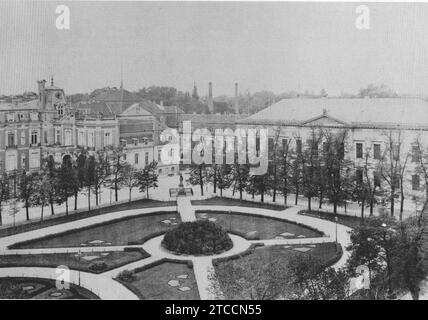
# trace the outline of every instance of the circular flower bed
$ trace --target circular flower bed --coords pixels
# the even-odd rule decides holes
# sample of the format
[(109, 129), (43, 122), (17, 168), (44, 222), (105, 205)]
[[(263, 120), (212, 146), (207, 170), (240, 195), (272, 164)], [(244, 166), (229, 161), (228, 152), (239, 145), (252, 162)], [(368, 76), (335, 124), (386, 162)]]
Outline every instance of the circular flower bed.
[(232, 248), (233, 244), (229, 236), (222, 228), (211, 222), (202, 220), (203, 221), (187, 222), (181, 223), (175, 228), (166, 233), (162, 242), (162, 246), (168, 250), (178, 254), (201, 255), (209, 255), (218, 254)]

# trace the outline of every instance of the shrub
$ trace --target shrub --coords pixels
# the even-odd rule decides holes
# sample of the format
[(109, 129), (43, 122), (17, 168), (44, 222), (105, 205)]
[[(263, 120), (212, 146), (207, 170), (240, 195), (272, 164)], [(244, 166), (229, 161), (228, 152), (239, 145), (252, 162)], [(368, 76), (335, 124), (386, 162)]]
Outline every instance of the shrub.
[(126, 282), (131, 282), (135, 280), (136, 278), (136, 277), (133, 271), (127, 270), (123, 270), (125, 271), (120, 272), (118, 276), (116, 277), (120, 280)]
[(108, 265), (104, 262), (95, 262), (89, 266), (89, 270), (96, 272), (100, 272), (108, 268)]
[(201, 220), (200, 221), (190, 222), (185, 222), (180, 224), (175, 228), (167, 232), (162, 242), (162, 246), (169, 250), (179, 254), (204, 255), (208, 255), (217, 254), (225, 251), (231, 249), (233, 245), (232, 241), (226, 231), (219, 226), (209, 221)]

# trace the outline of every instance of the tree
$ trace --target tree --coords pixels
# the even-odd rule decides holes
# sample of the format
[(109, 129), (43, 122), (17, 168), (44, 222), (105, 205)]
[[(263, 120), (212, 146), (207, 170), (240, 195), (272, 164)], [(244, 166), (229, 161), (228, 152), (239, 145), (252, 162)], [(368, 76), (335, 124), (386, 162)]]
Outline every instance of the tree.
[(358, 96), (361, 98), (369, 97), (370, 98), (386, 98), (397, 97), (397, 95), (392, 89), (387, 86), (383, 84), (379, 85), (370, 84), (365, 88), (363, 88), (359, 90), (359, 92)]
[(268, 160), (269, 158), (268, 168), (270, 184), (270, 188), (272, 191), (272, 198), (273, 202), (276, 202), (276, 197), (278, 186), (278, 181), (280, 180), (278, 176), (279, 175), (280, 155), (279, 138), (281, 130), (281, 127), (277, 127), (275, 131), (275, 135), (272, 139), (270, 144), (269, 142), (270, 148), (268, 151)]
[(413, 299), (418, 301), (420, 290), (420, 285), (427, 275), (427, 271), (424, 265), (424, 255), (423, 248), (424, 242), (423, 238), (426, 226), (426, 219), (423, 213), (427, 206), (427, 202), (426, 201), (422, 212), (416, 217), (412, 217), (401, 223), (398, 229), (397, 236), (397, 241), (392, 262), (392, 279), (395, 289), (399, 292), (410, 292)]
[(47, 182), (46, 187), (49, 188), (48, 191), (49, 202), (51, 210), (51, 215), (55, 215), (54, 208), (54, 203), (57, 202), (58, 173), (54, 159), (52, 156), (50, 156), (45, 159), (44, 159), (41, 170), (41, 175), (45, 176), (46, 184)]
[(32, 196), (32, 195), (36, 190), (35, 191), (34, 175), (30, 173), (26, 173), (24, 170), (23, 172), (20, 179), (19, 190), (20, 190), (19, 195), (19, 200), (23, 202), (26, 212), (26, 218), (27, 222), (30, 219), (29, 214), (29, 208), (31, 205), (30, 200)]
[(95, 159), (94, 184), (94, 191), (96, 199), (96, 205), (98, 206), (100, 199), (100, 191), (102, 187), (106, 182), (110, 174), (110, 163), (107, 154), (99, 151), (96, 156)]
[(129, 191), (129, 202), (131, 202), (131, 199), (132, 189), (138, 186), (139, 182), (137, 174), (138, 171), (131, 165), (127, 164), (123, 169), (122, 173), (122, 177), (123, 185), (127, 187)]
[(292, 177), (291, 179), (292, 167), (292, 160), (294, 155), (293, 151), (290, 147), (290, 141), (292, 140), (288, 139), (284, 141), (280, 150), (279, 178), (281, 186), (281, 191), (284, 198), (284, 205), (287, 206), (287, 202), (288, 194), (291, 189), (291, 183)]
[(51, 189), (50, 180), (48, 175), (42, 173), (35, 176), (35, 182), (36, 192), (34, 192), (30, 198), (30, 204), (34, 207), (40, 207), (41, 209), (40, 221), (42, 224), (44, 217), (44, 207), (48, 205), (50, 201), (50, 197)]
[(379, 168), (382, 178), (386, 183), (389, 189), (389, 195), (388, 200), (390, 204), (390, 212), (391, 216), (394, 216), (395, 206), (395, 200), (400, 192), (401, 197), (400, 214), (400, 220), (402, 220), (403, 209), (404, 205), (404, 192), (403, 185), (407, 163), (409, 158), (409, 153), (403, 150), (403, 137), (400, 129), (396, 134), (391, 130), (388, 132), (383, 132), (386, 139), (384, 151), (379, 162)]
[(223, 190), (227, 189), (231, 186), (232, 182), (231, 177), (231, 166), (227, 164), (224, 164), (220, 165), (216, 165), (216, 169), (213, 174), (215, 174), (214, 180), (215, 178), (217, 185), (217, 186), (220, 190), (220, 195), (222, 198), (223, 194)]
[(326, 178), (326, 193), (329, 203), (333, 203), (333, 209), (334, 213), (337, 213), (337, 207), (341, 205), (346, 205), (346, 201), (351, 198), (353, 176), (351, 170), (353, 165), (352, 161), (345, 158), (346, 148), (346, 140), (348, 133), (346, 130), (342, 130), (335, 133), (328, 131), (324, 131), (325, 142), (324, 149), (326, 150), (324, 164), (325, 162)]
[(94, 156), (92, 155), (87, 158), (85, 162), (85, 168), (84, 166), (85, 174), (84, 185), (86, 189), (87, 193), (88, 203), (88, 209), (90, 212), (91, 208), (91, 199), (90, 201), (91, 195), (91, 190), (94, 186), (95, 181), (96, 177), (96, 160)]
[(346, 271), (341, 269), (337, 270), (331, 267), (326, 268), (321, 262), (320, 260), (310, 255), (292, 255), (287, 265), (288, 273), (291, 277), (291, 283), (294, 287), (294, 295), (297, 299), (318, 300), (340, 300), (347, 299), (350, 294), (349, 282), (350, 278)]
[(318, 176), (319, 160), (319, 151), (318, 149), (322, 139), (323, 135), (321, 130), (317, 130), (313, 127), (311, 131), (310, 139), (308, 139), (308, 146), (302, 154), (301, 161), (302, 161), (303, 175), (302, 181), (303, 193), (308, 199), (308, 211), (311, 211), (311, 202), (312, 198), (318, 194), (318, 182), (319, 174)]
[(16, 222), (16, 216), (20, 211), (20, 207), (19, 202), (16, 198), (12, 200), (9, 206), (9, 215), (13, 217), (13, 226), (15, 226)]
[(77, 158), (76, 165), (73, 166), (73, 169), (77, 178), (77, 185), (75, 185), (74, 192), (74, 210), (77, 210), (77, 203), (79, 191), (84, 187), (85, 177), (85, 165), (87, 156), (86, 153), (81, 153)]
[(71, 163), (65, 163), (62, 164), (60, 169), (58, 173), (58, 188), (57, 193), (58, 191), (57, 203), (59, 204), (66, 203), (66, 215), (68, 215), (69, 211), (68, 199), (75, 194), (75, 192), (79, 185), (77, 174), (77, 172)]
[(255, 194), (260, 195), (261, 199), (260, 200), (263, 204), (264, 200), (264, 195), (269, 191), (268, 187), (269, 183), (269, 175), (270, 174), (266, 173), (262, 175), (250, 175), (247, 186), (246, 191), (247, 189), (247, 192), (251, 193), (253, 198)]
[(209, 180), (209, 174), (206, 165), (202, 163), (203, 164), (196, 165), (192, 165), (190, 169), (190, 173), (188, 181), (191, 185), (199, 185), (200, 187), (202, 197), (204, 194), (204, 186)]
[(246, 187), (248, 182), (249, 170), (250, 169), (248, 164), (240, 164), (236, 162), (236, 163), (232, 165), (231, 176), (231, 180), (234, 181), (233, 188), (233, 194), (234, 196), (236, 190), (240, 191), (239, 192), (241, 202), (242, 201), (243, 191), (244, 191)]
[(145, 166), (145, 168), (140, 171), (136, 173), (140, 192), (146, 192), (147, 198), (148, 200), (149, 198), (149, 189), (152, 188), (157, 188), (158, 186), (157, 162), (154, 161), (149, 164)]
[(123, 149), (123, 147), (113, 147), (109, 150), (112, 167), (111, 172), (111, 176), (110, 180), (114, 187), (115, 195), (115, 200), (117, 203), (118, 199), (118, 189), (120, 188), (122, 175), (121, 176), (122, 171), (126, 164), (125, 160), (124, 159), (125, 153)]
[(298, 199), (300, 192), (302, 184), (303, 177), (302, 160), (302, 154), (297, 151), (295, 155), (292, 160), (291, 169), (290, 183), (292, 189), (295, 194), (295, 205), (299, 204), (298, 203)]

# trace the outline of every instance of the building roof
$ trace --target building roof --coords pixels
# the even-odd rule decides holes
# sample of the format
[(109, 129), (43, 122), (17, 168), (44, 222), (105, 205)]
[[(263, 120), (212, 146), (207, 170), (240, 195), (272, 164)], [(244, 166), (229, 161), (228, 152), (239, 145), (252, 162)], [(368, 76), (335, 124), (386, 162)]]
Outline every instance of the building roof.
[(0, 110), (4, 111), (8, 110), (12, 111), (15, 110), (20, 110), (24, 109), (27, 110), (27, 109), (38, 110), (40, 106), (39, 103), (38, 99), (36, 99), (29, 101), (25, 102), (11, 103), (0, 103)]
[(93, 101), (89, 102), (79, 102), (75, 104), (74, 108), (79, 114), (84, 115), (97, 115), (108, 116), (112, 116), (113, 114), (111, 110), (108, 105), (104, 102), (96, 101)]
[(396, 125), (419, 126), (428, 126), (428, 102), (421, 99), (413, 98), (385, 98), (363, 99), (344, 99), (340, 98), (308, 99), (297, 98), (293, 99), (284, 99), (239, 122), (242, 123), (257, 124), (280, 123), (294, 125), (303, 125), (327, 117), (331, 124), (339, 124), (351, 126), (373, 126)]

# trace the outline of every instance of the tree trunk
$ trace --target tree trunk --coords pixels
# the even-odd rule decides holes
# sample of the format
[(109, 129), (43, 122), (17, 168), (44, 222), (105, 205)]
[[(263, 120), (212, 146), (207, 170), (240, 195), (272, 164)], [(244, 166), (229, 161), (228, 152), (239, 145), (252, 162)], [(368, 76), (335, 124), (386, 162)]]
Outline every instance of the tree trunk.
[(361, 218), (364, 218), (364, 212), (365, 204), (365, 200), (363, 199), (361, 203)]
[(1, 207), (2, 209), (2, 203), (0, 203), (0, 227), (2, 224), (2, 212)]
[(77, 210), (77, 206), (78, 192), (76, 191), (74, 195), (74, 210)]
[(337, 213), (337, 202), (334, 202), (333, 206), (334, 204), (334, 208), (333, 212), (336, 213)]
[(41, 218), (40, 222), (43, 223), (43, 220), (44, 216), (43, 218), (44, 210), (44, 205), (42, 205), (41, 210)]
[(394, 198), (395, 191), (394, 188), (391, 192), (390, 201), (391, 202), (390, 205), (391, 216), (393, 217), (394, 215), (394, 205), (395, 205), (394, 201), (395, 203)]
[(201, 194), (201, 196), (204, 196), (203, 185), (202, 181), (200, 184)]
[(223, 188), (220, 188), (220, 197), (224, 196), (223, 195)]
[(131, 194), (132, 190), (130, 187), (129, 192), (129, 202), (131, 202)]
[(89, 204), (91, 204), (90, 199), (91, 194), (90, 193), (90, 186), (88, 189), (88, 211), (92, 210), (91, 209), (91, 205)]
[(149, 187), (147, 187), (146, 190), (146, 198), (149, 199)]
[(100, 205), (99, 204), (98, 198), (98, 194), (99, 192), (98, 187), (95, 187), (95, 191), (96, 201), (96, 206)]
[(261, 201), (263, 204), (264, 200), (264, 192), (261, 192)]
[(374, 202), (373, 196), (370, 200), (370, 216), (373, 216)]
[(253, 191), (252, 191), (252, 198), (253, 200), (255, 196), (255, 192)]
[(26, 220), (29, 221), (29, 206), (28, 199), (26, 199), (25, 202), (26, 216)]
[(115, 191), (115, 202), (119, 201), (118, 200), (118, 185), (117, 180), (118, 178), (116, 174), (115, 179), (114, 185)]
[(313, 198), (309, 197), (308, 198), (308, 211), (311, 212), (311, 199)]
[(284, 202), (284, 206), (287, 206), (287, 191), (285, 188), (283, 191)]
[(319, 201), (319, 209), (322, 209), (323, 196), (323, 192), (320, 192)]
[(51, 211), (51, 215), (54, 215), (54, 210), (53, 201), (51, 198), (50, 203)]
[(299, 204), (298, 203), (298, 201), (299, 189), (297, 185), (296, 187), (295, 201), (295, 205)]
[(400, 214), (399, 218), (401, 222), (402, 221), (404, 208), (404, 201), (405, 199), (403, 190), (401, 190), (401, 194), (400, 209)]
[(66, 203), (65, 201), (66, 205), (66, 215), (67, 217), (69, 212), (68, 205), (68, 196), (66, 199)]

